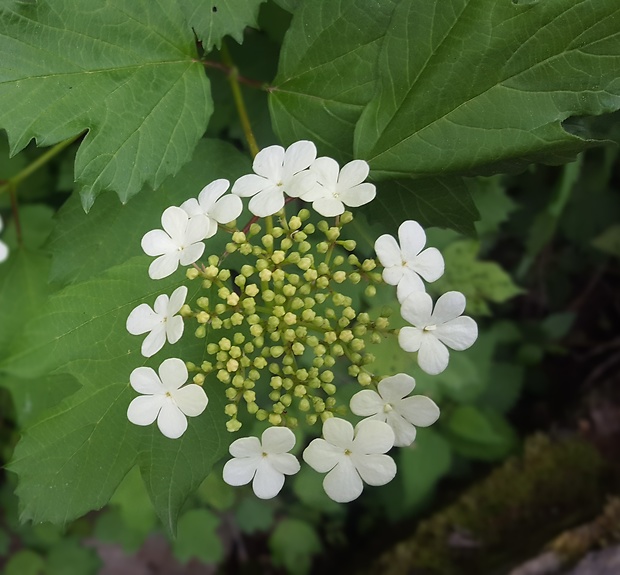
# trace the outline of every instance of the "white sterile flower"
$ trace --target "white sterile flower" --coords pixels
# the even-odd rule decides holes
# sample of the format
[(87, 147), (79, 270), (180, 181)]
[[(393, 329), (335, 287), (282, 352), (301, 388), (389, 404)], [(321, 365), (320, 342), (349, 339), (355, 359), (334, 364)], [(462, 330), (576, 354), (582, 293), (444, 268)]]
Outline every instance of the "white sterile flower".
[(191, 217), (202, 216), (206, 218), (209, 226), (208, 230), (203, 239), (207, 239), (215, 235), (218, 228), (218, 224), (225, 224), (233, 221), (241, 214), (243, 207), (242, 200), (236, 195), (230, 194), (223, 196), (231, 183), (225, 179), (219, 179), (212, 182), (202, 189), (197, 199), (193, 198), (189, 199), (180, 206)]
[(372, 201), (377, 193), (374, 185), (370, 183), (363, 183), (369, 173), (369, 165), (364, 160), (353, 160), (340, 169), (336, 160), (328, 157), (320, 157), (310, 167), (310, 171), (316, 175), (316, 183), (309, 192), (300, 197), (304, 200), (312, 203), (313, 209), (323, 216), (328, 217), (339, 215), (345, 211), (345, 206), (352, 207), (358, 207)]
[(169, 343), (174, 344), (181, 338), (184, 328), (183, 318), (177, 314), (185, 302), (188, 290), (184, 285), (174, 291), (170, 297), (163, 294), (158, 296), (154, 303), (154, 309), (146, 304), (141, 304), (132, 311), (127, 319), (126, 326), (128, 332), (133, 335), (139, 335), (150, 332), (142, 343), (141, 353), (146, 357), (150, 357), (162, 349), (167, 338)]
[(223, 471), (223, 477), (226, 483), (235, 486), (244, 485), (252, 481), (252, 485), (255, 495), (263, 500), (275, 497), (280, 491), (284, 483), (284, 475), (293, 475), (299, 471), (300, 465), (296, 457), (288, 452), (295, 446), (295, 436), (290, 429), (282, 427), (270, 427), (263, 432), (260, 440), (256, 437), (248, 437), (235, 440), (229, 447), (230, 454), (234, 457), (225, 464)]
[(411, 220), (402, 223), (398, 230), (399, 244), (393, 236), (385, 234), (377, 239), (374, 247), (380, 262), (384, 267), (382, 275), (386, 283), (397, 286), (397, 296), (401, 304), (413, 291), (426, 291), (420, 276), (428, 282), (432, 282), (440, 278), (444, 271), (444, 260), (438, 249), (431, 247), (423, 250), (426, 242), (426, 235), (419, 223)]
[(461, 316), (465, 308), (466, 298), (461, 292), (451, 291), (444, 294), (437, 300), (434, 311), (431, 297), (426, 292), (415, 292), (409, 295), (401, 305), (401, 316), (412, 325), (400, 329), (399, 338), (399, 343), (402, 349), (409, 352), (418, 352), (418, 363), (421, 369), (427, 373), (433, 375), (443, 372), (448, 365), (449, 359), (448, 347), (454, 350), (464, 350), (472, 346), (477, 337), (477, 324), (473, 319), (467, 316)]
[(172, 206), (168, 208), (163, 212), (161, 220), (163, 229), (151, 230), (144, 235), (141, 242), (142, 248), (147, 255), (154, 256), (161, 256), (152, 262), (149, 268), (149, 276), (153, 279), (161, 279), (170, 275), (175, 272), (179, 264), (188, 265), (198, 260), (204, 252), (205, 246), (201, 241), (206, 235), (209, 230), (209, 222), (207, 218), (191, 218), (182, 208)]
[(350, 401), (350, 408), (353, 413), (360, 416), (370, 416), (370, 418), (386, 422), (393, 430), (395, 434), (394, 446), (403, 447), (412, 444), (416, 436), (416, 426), (425, 427), (432, 425), (438, 419), (440, 412), (438, 407), (430, 398), (420, 395), (407, 397), (413, 390), (415, 386), (414, 378), (406, 374), (400, 373), (380, 381), (377, 392), (369, 389), (363, 390), (355, 394)]
[(253, 163), (254, 174), (244, 175), (235, 182), (232, 189), (232, 193), (242, 197), (248, 197), (253, 196), (248, 207), (253, 214), (260, 217), (265, 217), (276, 213), (283, 207), (285, 202), (284, 193), (292, 197), (300, 197), (309, 190), (314, 182), (314, 177), (307, 169), (316, 158), (316, 147), (312, 142), (303, 140), (294, 143), (285, 150), (280, 146), (274, 145), (261, 150), (256, 156)]
[[(8, 258), (9, 252), (8, 246), (4, 243), (5, 242), (0, 241), (0, 263), (4, 261)], [(3, 229), (3, 221), (1, 215), (0, 218), (0, 233)]]
[(336, 502), (344, 503), (356, 499), (363, 492), (363, 481), (370, 485), (376, 486), (383, 485), (392, 480), (396, 473), (396, 466), (392, 458), (384, 454), (392, 448), (395, 438), (392, 428), (384, 422), (369, 419), (359, 422), (355, 429), (348, 421), (338, 418), (329, 418), (323, 425), (323, 439), (314, 439), (303, 452), (303, 460), (320, 473), (327, 473), (323, 482), (323, 486), (328, 496)]
[(137, 425), (144, 426), (151, 425), (157, 418), (157, 424), (161, 432), (167, 437), (173, 439), (179, 438), (186, 430), (188, 426), (186, 416), (194, 417), (200, 415), (205, 409), (208, 403), (208, 399), (202, 387), (193, 383), (182, 387), (188, 378), (188, 372), (184, 362), (177, 358), (171, 358), (164, 361), (159, 368), (159, 377), (151, 367), (140, 367), (133, 370), (130, 376), (131, 386), (138, 392), (144, 394), (132, 400), (128, 408), (127, 415), (129, 421)]

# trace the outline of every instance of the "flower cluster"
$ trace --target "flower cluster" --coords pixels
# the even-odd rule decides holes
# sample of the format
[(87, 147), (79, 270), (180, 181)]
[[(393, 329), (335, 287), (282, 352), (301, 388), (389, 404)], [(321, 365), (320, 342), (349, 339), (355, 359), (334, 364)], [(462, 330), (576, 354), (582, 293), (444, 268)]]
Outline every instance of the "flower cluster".
[[(8, 257), (9, 253), (9, 251), (8, 247), (4, 242), (0, 240), (0, 263), (4, 262)], [(1, 215), (0, 217), (0, 232), (2, 232), (4, 226), (3, 221)]]
[[(301, 454), (304, 462), (324, 475), (324, 491), (337, 502), (348, 502), (360, 496), (364, 483), (381, 486), (395, 477), (396, 465), (388, 453), (392, 447), (410, 446), (416, 436), (416, 427), (432, 425), (439, 416), (439, 407), (428, 397), (412, 395), (416, 381), (409, 374), (378, 374), (373, 371), (374, 348), (393, 338), (406, 352), (415, 352), (419, 368), (432, 375), (448, 367), (449, 351), (470, 348), (477, 336), (477, 325), (463, 314), (466, 298), (456, 291), (442, 295), (434, 305), (423, 284), (440, 278), (445, 268), (440, 251), (426, 247), (426, 233), (416, 221), (405, 221), (398, 230), (398, 239), (384, 234), (375, 243), (376, 258), (360, 259), (346, 228), (355, 218), (346, 208), (364, 205), (376, 197), (375, 185), (365, 182), (369, 172), (367, 163), (357, 159), (340, 168), (334, 159), (318, 157), (313, 143), (301, 140), (285, 149), (274, 145), (256, 154), (252, 172), (232, 183), (222, 179), (209, 183), (196, 198), (166, 209), (161, 217), (162, 229), (147, 232), (141, 241), (144, 252), (156, 258), (149, 267), (150, 278), (160, 279), (187, 265), (186, 278), (196, 284), (196, 297), (188, 303), (186, 285), (134, 309), (127, 319), (126, 329), (133, 335), (146, 334), (141, 353), (148, 358), (180, 340), (188, 323), (195, 337), (204, 340), (207, 357), (198, 362), (165, 359), (158, 372), (144, 366), (133, 370), (129, 382), (140, 395), (129, 404), (128, 419), (139, 426), (156, 422), (163, 434), (175, 439), (187, 430), (187, 417), (199, 416), (209, 404), (204, 389), (226, 397), (227, 430), (238, 433), (248, 415), (270, 425), (261, 436), (236, 439), (230, 446), (231, 459), (224, 467), (224, 479), (233, 486), (251, 483), (258, 498), (271, 498), (279, 493), (287, 476), (297, 473), (301, 462), (291, 453), (300, 417), (309, 425), (322, 424), (322, 438), (313, 439)], [(386, 285), (395, 286), (402, 316), (411, 325), (398, 329), (391, 327), (389, 309), (374, 314), (363, 307)], [(218, 229), (231, 235), (223, 253), (208, 255), (202, 263), (197, 263)], [(341, 403), (339, 387), (355, 380), (362, 388), (345, 404)], [(242, 229), (235, 225), (243, 210), (242, 198), (250, 198), (248, 207), (253, 216)], [(355, 427), (345, 418), (348, 412), (364, 418)], [(293, 202), (310, 204), (287, 215)]]

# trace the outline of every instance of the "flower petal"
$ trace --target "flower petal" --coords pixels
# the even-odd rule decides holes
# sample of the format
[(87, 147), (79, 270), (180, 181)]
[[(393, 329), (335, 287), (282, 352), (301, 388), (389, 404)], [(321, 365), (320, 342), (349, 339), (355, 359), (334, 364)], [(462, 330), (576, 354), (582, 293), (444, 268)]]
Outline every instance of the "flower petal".
[(436, 301), (434, 310), (432, 314), (432, 323), (438, 325), (454, 319), (458, 317), (464, 312), (466, 304), (466, 298), (461, 292), (455, 291), (450, 291), (445, 293)]
[(407, 220), (399, 226), (398, 232), (400, 247), (404, 261), (409, 262), (414, 260), (424, 247), (426, 242), (426, 235), (422, 227), (418, 222), (411, 220)]
[(376, 196), (376, 188), (374, 184), (368, 183), (363, 183), (353, 187), (339, 192), (339, 197), (343, 203), (350, 207), (359, 207), (372, 201)]
[(165, 390), (159, 378), (153, 369), (149, 367), (138, 367), (131, 372), (130, 377), (130, 384), (134, 390), (142, 394), (164, 394)]
[(385, 282), (390, 285), (394, 285), (399, 286), (402, 282), (403, 278), (406, 268), (401, 265), (395, 265), (393, 266), (384, 268), (382, 275)]
[(392, 411), (387, 414), (386, 423), (391, 427), (395, 435), (394, 447), (404, 447), (412, 444), (415, 439), (417, 432), (415, 426), (408, 421), (396, 411)]
[(422, 343), (423, 332), (421, 329), (413, 327), (404, 327), (399, 330), (398, 341), (400, 346), (404, 351), (411, 352), (416, 352), (420, 349), (421, 341)]
[(304, 461), (314, 469), (319, 472), (324, 473), (332, 469), (345, 457), (343, 448), (334, 445), (322, 439), (314, 439), (303, 452), (302, 456)]
[(226, 179), (221, 178), (214, 181), (209, 184), (202, 189), (198, 196), (198, 200), (202, 212), (206, 214), (210, 214), (211, 209), (216, 202), (228, 189), (230, 182)]
[(167, 233), (162, 230), (158, 229), (156, 230), (151, 230), (144, 235), (141, 241), (141, 247), (146, 254), (150, 256), (157, 256), (174, 252), (179, 248), (176, 245)]
[(272, 187), (257, 194), (251, 199), (248, 205), (249, 210), (256, 216), (261, 217), (265, 217), (272, 215), (281, 210), (285, 203), (284, 194), (280, 188)]
[(352, 501), (360, 496), (363, 490), (363, 483), (350, 457), (347, 456), (327, 474), (323, 481), (323, 486), (328, 496), (333, 500), (340, 503), (344, 503)]
[(279, 182), (282, 178), (282, 166), (285, 160), (285, 149), (278, 145), (273, 145), (259, 151), (253, 162), (253, 171), (257, 174), (266, 178), (275, 183)]
[(397, 407), (398, 413), (415, 426), (424, 427), (430, 426), (438, 420), (440, 413), (439, 407), (430, 398), (420, 395), (406, 398), (399, 403)]
[(148, 271), (149, 277), (152, 279), (162, 279), (170, 275), (176, 271), (178, 267), (181, 252), (175, 250), (174, 252), (163, 255), (154, 260), (150, 265)]
[(314, 161), (310, 167), (310, 169), (316, 176), (319, 183), (325, 188), (327, 193), (333, 194), (336, 190), (339, 172), (339, 166), (336, 160), (329, 157), (320, 157)]
[(151, 357), (163, 348), (166, 341), (166, 328), (164, 324), (160, 322), (159, 324), (154, 327), (144, 340), (141, 347), (141, 352), (144, 357)]
[(177, 439), (186, 431), (188, 426), (187, 419), (178, 407), (171, 401), (167, 399), (162, 407), (157, 419), (157, 424), (163, 435), (171, 439)]
[(243, 204), (239, 196), (230, 194), (223, 197), (216, 202), (209, 212), (209, 216), (221, 224), (225, 224), (231, 222), (239, 217), (243, 209)]
[(179, 253), (179, 260), (182, 265), (186, 266), (191, 264), (197, 261), (201, 257), (204, 252), (205, 248), (205, 243), (199, 242), (190, 245), (180, 252)]
[(166, 315), (170, 317), (179, 312), (181, 308), (184, 304), (187, 296), (188, 290), (186, 286), (180, 286), (174, 290), (169, 299), (166, 311)]
[(198, 200), (194, 198), (190, 198), (181, 204), (180, 208), (184, 210), (190, 217), (201, 215), (204, 213), (200, 206)]
[(402, 303), (401, 308), (401, 316), (412, 325), (419, 328), (423, 328), (435, 322), (431, 322), (432, 304), (432, 299), (426, 292), (421, 291), (411, 293)]
[(398, 282), (397, 289), (397, 298), (401, 304), (414, 292), (426, 292), (425, 287), (423, 282), (417, 274), (407, 267), (404, 266), (402, 279)]
[(196, 216), (191, 218), (187, 224), (185, 232), (181, 238), (179, 245), (184, 246), (198, 242), (206, 238), (209, 233), (212, 226), (210, 219), (207, 217)]
[(187, 416), (194, 417), (199, 415), (206, 409), (208, 402), (208, 398), (204, 390), (201, 386), (194, 384), (189, 384), (171, 393), (174, 400), (180, 410)]
[(151, 307), (146, 304), (141, 304), (133, 309), (129, 315), (126, 322), (126, 328), (129, 333), (133, 335), (140, 335), (152, 330), (155, 326), (161, 322), (159, 315), (155, 313)]
[(158, 370), (159, 376), (164, 388), (168, 391), (178, 390), (188, 379), (188, 372), (185, 364), (180, 358), (170, 358), (163, 361)]
[(395, 462), (390, 456), (377, 454), (361, 456), (362, 457), (352, 454), (352, 461), (363, 481), (372, 486), (378, 486), (385, 485), (395, 477), (397, 469)]
[(418, 355), (418, 364), (422, 370), (431, 375), (436, 375), (444, 371), (448, 364), (449, 360), (449, 352), (445, 345), (438, 340), (433, 334), (423, 334)]
[(323, 435), (326, 441), (336, 446), (346, 449), (350, 449), (354, 436), (354, 430), (351, 423), (343, 419), (334, 417), (327, 420), (323, 425)]
[(169, 300), (168, 296), (164, 294), (160, 294), (162, 295), (157, 296), (156, 300), (155, 300), (153, 308), (155, 312), (158, 316), (163, 319), (167, 315), (167, 311)]
[(285, 453), (289, 451), (294, 447), (296, 440), (294, 433), (289, 428), (281, 427), (270, 427), (264, 431), (261, 437), (261, 442), (263, 451), (269, 454)]
[(8, 260), (9, 251), (8, 247), (4, 242), (0, 241), (0, 262), (5, 262), (7, 258)]
[(286, 184), (284, 191), (289, 197), (300, 197), (306, 201), (312, 201), (317, 198), (321, 197), (322, 193), (317, 195), (315, 192), (319, 187), (316, 181), (316, 175), (308, 170), (295, 174)]
[(333, 217), (342, 214), (345, 210), (345, 205), (339, 199), (332, 197), (323, 197), (312, 202), (312, 207), (316, 212), (325, 217)]
[(234, 194), (240, 197), (251, 197), (265, 189), (269, 188), (273, 186), (273, 182), (270, 180), (255, 174), (249, 174), (243, 176), (236, 180), (231, 191)]
[(455, 350), (460, 351), (467, 349), (476, 341), (478, 333), (477, 324), (473, 319), (467, 316), (462, 316), (437, 326), (435, 336), (442, 342), (449, 347)]
[(258, 465), (252, 484), (253, 491), (258, 498), (263, 499), (269, 499), (274, 497), (279, 493), (283, 486), (285, 480), (284, 475), (276, 470), (270, 463), (268, 458), (262, 457)]
[(341, 168), (338, 179), (338, 189), (341, 190), (352, 188), (364, 182), (368, 176), (370, 168), (368, 163), (363, 160), (352, 160)]
[(385, 378), (378, 383), (378, 390), (380, 395), (386, 402), (393, 403), (398, 402), (411, 393), (415, 387), (415, 379), (407, 374), (401, 373)]
[(363, 390), (354, 394), (350, 401), (350, 408), (353, 413), (359, 416), (372, 416), (382, 412), (384, 407), (385, 403), (379, 394), (372, 390)]
[(424, 278), (428, 282), (432, 282), (437, 280), (443, 275), (445, 268), (445, 263), (442, 254), (433, 246), (422, 251), (409, 266), (413, 270)]
[(223, 472), (223, 478), (226, 483), (233, 486), (238, 486), (248, 484), (253, 478), (259, 464), (262, 459), (262, 455), (254, 455), (256, 456), (245, 458), (234, 458), (230, 460), (224, 465)]
[(144, 426), (152, 424), (159, 414), (165, 400), (164, 396), (158, 395), (151, 395), (149, 396), (141, 396), (134, 398), (128, 406), (127, 415), (130, 422), (140, 426)]
[(392, 428), (384, 422), (372, 419), (366, 419), (357, 424), (355, 431), (355, 438), (352, 445), (351, 451), (356, 455), (384, 453), (390, 450), (393, 446), (395, 437)]
[(181, 245), (185, 236), (187, 229), (189, 217), (187, 213), (182, 209), (176, 206), (172, 206), (164, 210), (161, 219), (162, 225), (164, 229), (172, 239), (176, 245)]
[(288, 475), (296, 474), (300, 470), (300, 466), (299, 462), (295, 456), (289, 453), (279, 453), (277, 454), (269, 454), (267, 459), (278, 472)]
[(402, 257), (400, 248), (395, 238), (388, 234), (383, 234), (375, 241), (374, 248), (381, 265), (387, 268), (393, 266), (402, 266)]
[(165, 329), (166, 337), (169, 343), (173, 344), (179, 341), (183, 333), (184, 329), (184, 322), (181, 316), (178, 315), (173, 317), (169, 318), (165, 325)]
[(238, 439), (233, 441), (229, 447), (229, 453), (235, 457), (240, 458), (245, 458), (258, 456), (262, 457), (262, 445), (257, 437), (252, 436)]
[(303, 170), (308, 169), (311, 164), (315, 161), (317, 153), (316, 146), (311, 141), (305, 140), (301, 140), (290, 145), (285, 152), (283, 162), (283, 180), (288, 181), (295, 174)]

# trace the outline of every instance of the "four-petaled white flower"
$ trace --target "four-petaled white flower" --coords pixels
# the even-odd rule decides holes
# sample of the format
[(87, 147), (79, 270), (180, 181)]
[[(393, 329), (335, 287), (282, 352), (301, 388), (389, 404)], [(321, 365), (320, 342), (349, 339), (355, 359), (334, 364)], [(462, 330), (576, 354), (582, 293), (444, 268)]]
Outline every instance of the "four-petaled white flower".
[(429, 374), (435, 375), (441, 373), (448, 366), (449, 358), (448, 347), (454, 350), (464, 350), (470, 347), (475, 341), (477, 337), (477, 324), (473, 319), (467, 316), (462, 316), (466, 303), (465, 297), (461, 292), (451, 291), (442, 295), (436, 302), (434, 310), (431, 297), (426, 292), (415, 292), (409, 295), (401, 305), (401, 316), (412, 325), (401, 328), (398, 339), (402, 349), (409, 352), (418, 352), (418, 363), (421, 369)]
[(171, 206), (163, 212), (161, 219), (163, 230), (158, 229), (147, 232), (143, 237), (141, 243), (143, 249), (146, 254), (152, 256), (160, 256), (151, 263), (148, 272), (151, 279), (161, 279), (170, 275), (175, 272), (179, 264), (188, 265), (198, 260), (204, 252), (205, 246), (201, 241), (206, 235), (209, 230), (209, 221), (205, 218), (191, 218), (182, 208)]
[[(9, 253), (9, 251), (8, 247), (4, 242), (0, 241), (0, 263), (5, 261), (8, 257)], [(3, 221), (1, 215), (0, 218), (0, 233), (3, 229)]]
[(416, 291), (426, 291), (420, 276), (428, 282), (433, 282), (443, 275), (444, 269), (444, 261), (440, 252), (435, 248), (431, 247), (423, 250), (426, 242), (426, 234), (418, 222), (409, 220), (402, 223), (398, 230), (399, 243), (389, 234), (382, 235), (375, 241), (375, 248), (379, 261), (384, 267), (382, 275), (386, 283), (397, 286), (397, 297), (401, 303), (412, 293)]
[(263, 432), (260, 440), (256, 437), (248, 437), (235, 440), (229, 447), (230, 454), (234, 457), (225, 464), (223, 471), (223, 477), (226, 483), (235, 486), (244, 485), (252, 481), (252, 488), (258, 498), (267, 499), (275, 497), (282, 489), (286, 475), (293, 475), (299, 471), (300, 465), (296, 457), (288, 452), (295, 446), (295, 436), (290, 429), (282, 427), (270, 427)]
[(285, 202), (284, 193), (292, 197), (299, 197), (305, 194), (311, 187), (314, 182), (314, 177), (307, 169), (316, 158), (316, 147), (312, 142), (303, 140), (294, 143), (285, 150), (280, 146), (274, 145), (263, 149), (256, 156), (253, 163), (254, 174), (244, 175), (235, 182), (232, 189), (232, 193), (242, 197), (252, 197), (248, 206), (250, 211), (255, 215), (261, 217), (272, 215), (282, 209)]
[(392, 458), (384, 454), (392, 448), (395, 438), (392, 428), (384, 422), (369, 419), (359, 422), (355, 429), (348, 421), (338, 418), (329, 418), (323, 425), (323, 439), (314, 439), (303, 452), (303, 460), (320, 473), (327, 473), (323, 482), (323, 486), (328, 496), (336, 502), (344, 503), (356, 499), (363, 492), (363, 481), (370, 485), (377, 486), (383, 485), (392, 480), (396, 473), (396, 466)]
[(191, 218), (199, 216), (205, 217), (208, 223), (208, 229), (203, 239), (207, 239), (215, 235), (219, 224), (225, 224), (233, 221), (241, 214), (243, 207), (241, 199), (236, 195), (230, 194), (223, 196), (231, 183), (225, 179), (219, 179), (212, 182), (202, 189), (197, 199), (193, 198), (189, 199), (180, 206)]
[(185, 302), (188, 290), (186, 286), (180, 286), (171, 294), (170, 298), (164, 294), (158, 296), (154, 303), (154, 309), (144, 303), (133, 309), (127, 319), (126, 324), (127, 331), (133, 335), (139, 335), (150, 332), (142, 343), (141, 354), (149, 358), (162, 349), (167, 338), (169, 343), (174, 344), (181, 338), (184, 328), (183, 318), (177, 314)]
[(378, 392), (368, 389), (358, 392), (351, 398), (350, 407), (353, 413), (360, 416), (371, 416), (367, 419), (373, 419), (386, 422), (392, 429), (395, 435), (394, 446), (401, 447), (411, 445), (416, 437), (416, 426), (425, 427), (432, 425), (438, 419), (440, 412), (438, 407), (430, 398), (420, 395), (407, 397), (413, 390), (415, 386), (414, 378), (406, 374), (401, 373), (381, 380), (378, 386)]
[(206, 408), (208, 401), (206, 394), (201, 386), (193, 384), (182, 387), (188, 378), (188, 372), (184, 362), (177, 358), (171, 358), (164, 361), (159, 368), (159, 376), (152, 368), (140, 367), (133, 370), (130, 376), (131, 386), (138, 392), (145, 395), (134, 398), (128, 407), (127, 416), (130, 422), (142, 426), (151, 425), (157, 418), (157, 424), (161, 432), (167, 437), (173, 439), (179, 438), (186, 430), (188, 425), (186, 416), (194, 417), (200, 415)]
[(340, 215), (345, 211), (345, 206), (352, 207), (358, 207), (372, 201), (377, 193), (374, 185), (370, 183), (363, 183), (369, 172), (368, 163), (362, 160), (353, 160), (340, 169), (336, 160), (328, 157), (321, 157), (314, 161), (309, 170), (316, 176), (316, 183), (309, 192), (304, 193), (301, 197), (304, 201), (312, 202), (313, 209), (323, 216), (328, 217)]

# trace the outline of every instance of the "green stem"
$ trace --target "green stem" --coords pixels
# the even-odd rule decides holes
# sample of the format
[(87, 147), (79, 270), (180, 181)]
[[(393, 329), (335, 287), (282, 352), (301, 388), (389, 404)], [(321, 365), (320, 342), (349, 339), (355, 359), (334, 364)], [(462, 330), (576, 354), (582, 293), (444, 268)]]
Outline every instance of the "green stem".
[(41, 155), (17, 174), (0, 184), (0, 194), (1, 194), (15, 188), (23, 181), (78, 139), (83, 135), (83, 132), (75, 136), (57, 144)]
[(220, 54), (224, 63), (229, 69), (228, 74), (228, 78), (237, 111), (245, 137), (252, 155), (254, 157), (258, 154), (259, 148), (253, 133), (243, 98), (239, 81), (239, 73), (238, 69), (234, 63), (227, 47), (223, 41)]

